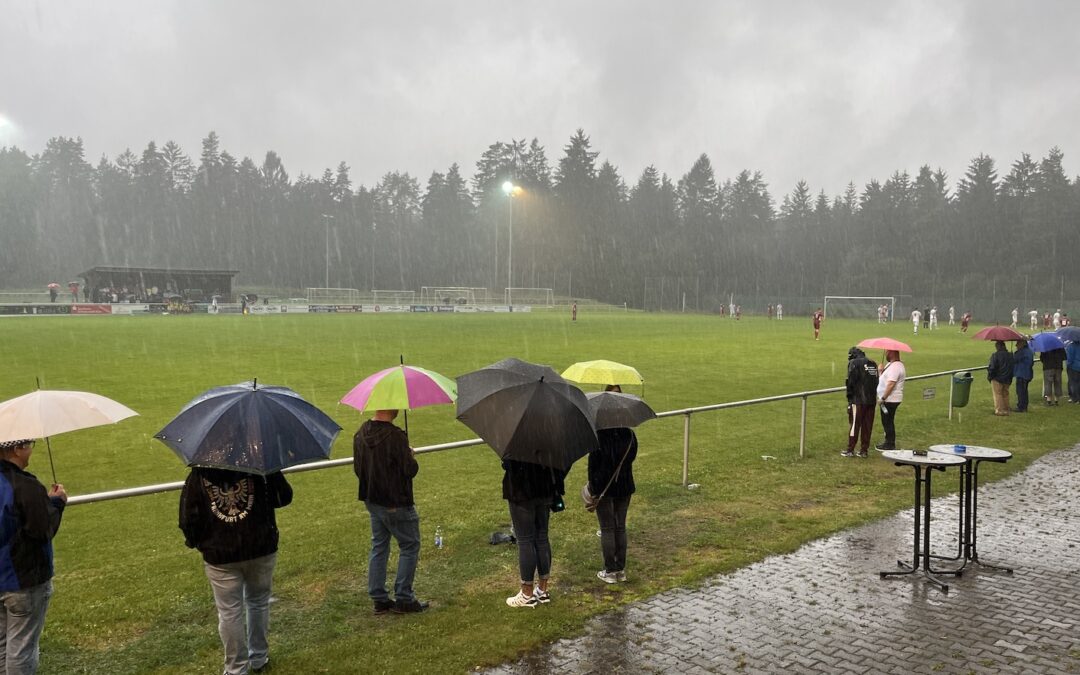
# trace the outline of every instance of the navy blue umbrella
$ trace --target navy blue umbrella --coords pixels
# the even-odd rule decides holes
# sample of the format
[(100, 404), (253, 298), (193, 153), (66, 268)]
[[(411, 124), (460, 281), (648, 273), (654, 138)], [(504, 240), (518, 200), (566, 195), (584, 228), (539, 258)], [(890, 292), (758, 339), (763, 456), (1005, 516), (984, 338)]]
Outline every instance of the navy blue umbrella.
[(290, 466), (328, 458), (332, 443), (342, 428), (328, 416), (286, 387), (258, 385), (255, 381), (211, 389), (189, 402), (174, 420), (154, 436), (167, 445), (189, 466), (225, 468), (255, 474), (266, 475)]
[(1067, 326), (1058, 329), (1056, 332), (1059, 337), (1063, 340), (1074, 342), (1080, 342), (1080, 326)]
[(1065, 347), (1061, 337), (1053, 333), (1044, 332), (1035, 335), (1029, 342), (1033, 351), (1041, 353), (1061, 349)]

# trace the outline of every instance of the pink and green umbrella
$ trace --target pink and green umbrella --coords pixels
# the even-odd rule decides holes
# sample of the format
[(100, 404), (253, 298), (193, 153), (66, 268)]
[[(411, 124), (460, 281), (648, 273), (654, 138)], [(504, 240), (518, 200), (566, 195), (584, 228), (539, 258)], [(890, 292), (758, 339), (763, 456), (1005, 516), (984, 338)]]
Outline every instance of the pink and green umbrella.
[(344, 396), (341, 402), (362, 411), (390, 409), (408, 410), (427, 406), (453, 403), (457, 398), (456, 382), (436, 372), (414, 366), (398, 365), (378, 372), (366, 378)]

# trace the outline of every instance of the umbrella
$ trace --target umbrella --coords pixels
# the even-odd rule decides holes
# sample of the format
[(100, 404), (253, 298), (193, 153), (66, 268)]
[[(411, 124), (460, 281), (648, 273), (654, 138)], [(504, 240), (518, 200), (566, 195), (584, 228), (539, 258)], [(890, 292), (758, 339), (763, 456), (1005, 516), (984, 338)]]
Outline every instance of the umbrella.
[(47, 288), (59, 289), (61, 287), (59, 283), (54, 282), (50, 282), (52, 283), (47, 284)]
[(633, 367), (612, 361), (606, 360), (593, 360), (573, 364), (562, 373), (562, 377), (568, 380), (581, 383), (613, 385), (630, 384), (643, 384), (644, 380), (640, 373)]
[(1056, 334), (1063, 340), (1074, 342), (1080, 342), (1080, 327), (1076, 326), (1067, 326), (1057, 329)]
[(578, 388), (567, 382), (550, 368), (510, 358), (458, 377), (457, 418), (486, 441), (501, 458), (533, 463), (566, 471), (575, 461), (597, 447), (596, 430), (586, 397)]
[(1030, 340), (1030, 344), (1033, 351), (1038, 352), (1045, 352), (1052, 351), (1056, 349), (1063, 349), (1065, 345), (1060, 336), (1054, 333), (1043, 332), (1036, 335)]
[(52, 464), (50, 436), (82, 429), (111, 424), (138, 414), (125, 406), (109, 398), (88, 392), (51, 390), (38, 390), (28, 394), (0, 403), (0, 442), (23, 439), (45, 438), (55, 483), (55, 470)]
[(327, 458), (333, 441), (341, 429), (331, 418), (290, 389), (278, 386), (257, 385), (255, 381), (211, 389), (189, 402), (173, 420), (154, 436), (167, 445), (189, 466), (217, 467), (261, 475), (267, 475), (287, 467)]
[(398, 365), (378, 372), (364, 379), (342, 398), (340, 402), (362, 411), (386, 409), (412, 409), (433, 405), (453, 403), (457, 397), (457, 387), (453, 381), (436, 372), (413, 366)]
[(604, 429), (627, 427), (634, 427), (657, 416), (655, 412), (639, 397), (629, 394), (614, 392), (594, 392), (586, 395), (597, 430)]
[(977, 339), (993, 341), (1012, 341), (1026, 339), (1024, 335), (1009, 327), (997, 325), (985, 328), (972, 335), (972, 339)]
[(861, 348), (872, 349), (882, 349), (886, 351), (891, 351), (912, 352), (911, 347), (905, 343), (888, 337), (879, 337), (877, 338), (869, 338), (859, 342), (856, 346)]

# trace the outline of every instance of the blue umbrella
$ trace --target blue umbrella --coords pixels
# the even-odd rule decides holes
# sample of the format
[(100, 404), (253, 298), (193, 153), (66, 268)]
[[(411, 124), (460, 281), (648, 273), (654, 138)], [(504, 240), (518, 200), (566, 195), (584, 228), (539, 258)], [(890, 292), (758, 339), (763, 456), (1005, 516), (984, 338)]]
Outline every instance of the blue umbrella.
[(224, 468), (261, 475), (266, 475), (290, 466), (328, 458), (333, 441), (341, 429), (332, 419), (286, 387), (258, 385), (255, 381), (211, 389), (195, 398), (164, 428), (154, 436), (165, 443), (189, 466)]
[(1080, 342), (1080, 326), (1068, 326), (1057, 329), (1056, 333), (1061, 339), (1073, 342)]
[(1034, 352), (1046, 352), (1064, 348), (1064, 344), (1060, 336), (1053, 333), (1042, 332), (1036, 335), (1031, 339), (1030, 344)]

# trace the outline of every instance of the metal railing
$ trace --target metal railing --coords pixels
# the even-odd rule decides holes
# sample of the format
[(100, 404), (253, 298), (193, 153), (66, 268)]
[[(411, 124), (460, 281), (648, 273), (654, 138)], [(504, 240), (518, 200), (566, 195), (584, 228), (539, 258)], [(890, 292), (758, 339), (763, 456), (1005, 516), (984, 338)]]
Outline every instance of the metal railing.
[[(683, 416), (683, 453), (682, 484), (685, 488), (688, 484), (690, 445), (690, 418), (694, 414), (797, 399), (801, 399), (799, 456), (805, 457), (807, 418), (807, 402), (810, 397), (845, 392), (845, 387), (828, 388), (746, 400), (680, 409), (657, 413), (657, 418)], [(180, 490), (185, 485), (183, 481), (166, 483), (74, 496), (69, 499), (68, 505), (77, 505)], [(950, 377), (949, 416), (951, 420), (953, 405), (953, 375), (962, 372), (986, 370), (988, 366), (978, 366), (906, 377), (905, 381), (923, 380), (946, 376)], [(282, 473), (297, 473), (350, 465), (354, 462), (351, 457), (307, 463), (287, 468)], [(481, 438), (420, 447), (415, 449), (416, 455), (485, 444)]]

